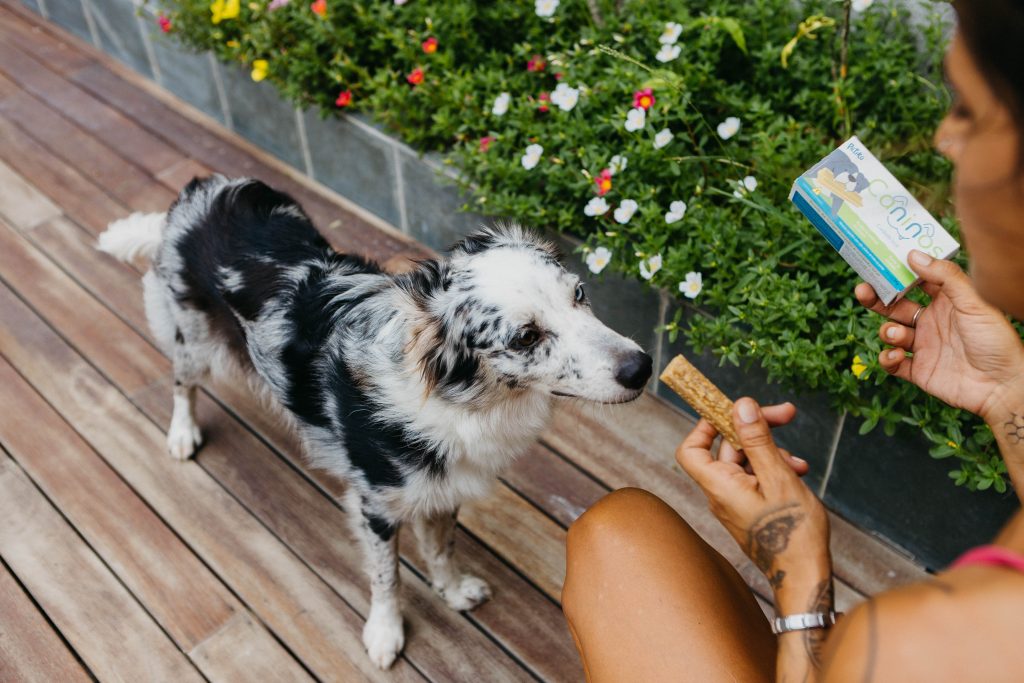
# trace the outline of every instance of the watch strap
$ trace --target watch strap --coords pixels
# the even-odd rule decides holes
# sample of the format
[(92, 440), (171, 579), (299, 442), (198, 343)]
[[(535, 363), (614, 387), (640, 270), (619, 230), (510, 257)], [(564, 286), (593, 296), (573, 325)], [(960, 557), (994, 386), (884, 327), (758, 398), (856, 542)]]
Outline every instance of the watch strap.
[(826, 628), (830, 627), (836, 623), (837, 613), (832, 610), (826, 612), (815, 612), (794, 614), (783, 617), (776, 617), (772, 622), (772, 632), (777, 635), (793, 631)]

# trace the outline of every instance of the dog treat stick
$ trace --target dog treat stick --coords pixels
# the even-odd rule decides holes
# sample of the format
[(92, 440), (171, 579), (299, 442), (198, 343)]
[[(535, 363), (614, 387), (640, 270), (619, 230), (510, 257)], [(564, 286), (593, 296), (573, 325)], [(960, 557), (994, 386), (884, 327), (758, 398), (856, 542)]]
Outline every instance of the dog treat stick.
[(741, 448), (740, 441), (732, 422), (733, 402), (726, 396), (705, 376), (682, 355), (677, 355), (668, 365), (660, 376), (661, 380), (681, 397), (705, 419), (732, 445), (737, 449)]

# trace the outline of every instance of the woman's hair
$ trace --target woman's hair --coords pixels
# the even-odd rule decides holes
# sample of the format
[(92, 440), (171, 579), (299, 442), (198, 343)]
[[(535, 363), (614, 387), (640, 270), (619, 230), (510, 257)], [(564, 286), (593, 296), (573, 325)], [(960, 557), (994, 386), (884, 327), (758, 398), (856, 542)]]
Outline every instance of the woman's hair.
[(1021, 140), (1021, 147), (1018, 151), (1018, 167), (1024, 168), (1024, 0), (954, 0), (953, 4), (959, 19), (959, 31), (975, 61), (990, 86), (1010, 110)]

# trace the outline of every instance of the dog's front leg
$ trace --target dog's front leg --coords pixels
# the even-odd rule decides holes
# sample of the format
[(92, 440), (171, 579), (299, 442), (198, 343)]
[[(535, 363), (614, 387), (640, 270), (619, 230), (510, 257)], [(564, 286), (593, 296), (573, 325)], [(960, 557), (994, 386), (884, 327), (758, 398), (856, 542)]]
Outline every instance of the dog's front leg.
[(413, 524), (421, 555), (427, 566), (432, 586), (451, 608), (460, 611), (472, 609), (489, 598), (491, 594), (490, 588), (484, 580), (472, 575), (462, 573), (454, 560), (454, 548), (456, 521), (458, 510), (451, 513), (445, 513), (433, 516), (416, 518)]
[(372, 662), (383, 670), (390, 667), (404, 646), (404, 633), (401, 612), (397, 544), (399, 527), (384, 520), (369, 509), (364, 499), (357, 492), (352, 491), (347, 495), (346, 506), (356, 534), (363, 548), (371, 587), (371, 604), (363, 632), (363, 641)]

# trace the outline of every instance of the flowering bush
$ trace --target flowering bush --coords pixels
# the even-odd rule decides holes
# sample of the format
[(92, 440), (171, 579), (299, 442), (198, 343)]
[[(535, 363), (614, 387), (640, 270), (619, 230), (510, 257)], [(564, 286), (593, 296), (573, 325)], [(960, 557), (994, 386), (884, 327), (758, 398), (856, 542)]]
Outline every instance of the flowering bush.
[(593, 274), (610, 267), (673, 293), (680, 305), (667, 331), (734, 364), (755, 363), (794, 387), (827, 389), (837, 408), (863, 418), (862, 433), (880, 425), (890, 435), (901, 423), (921, 431), (935, 444), (932, 456), (958, 458), (952, 478), (973, 489), (1006, 490), (1005, 470), (988, 429), (977, 420), (886, 376), (877, 365), (877, 317), (860, 309), (851, 295), (856, 276), (787, 200), (792, 180), (851, 134), (857, 134), (955, 235), (947, 162), (932, 150), (929, 136), (950, 102), (940, 74), (945, 33), (938, 18), (916, 28), (902, 7), (869, 0), (723, 2), (719, 0), (626, 2), (607, 0), (542, 0), (496, 3), (377, 0), (370, 2), (256, 0), (240, 7), (238, 0), (164, 0), (170, 34), (229, 61), (241, 61), (302, 106), (365, 110), (422, 149), (443, 150), (461, 171), (479, 212), (512, 216), (584, 237), (583, 258)]

